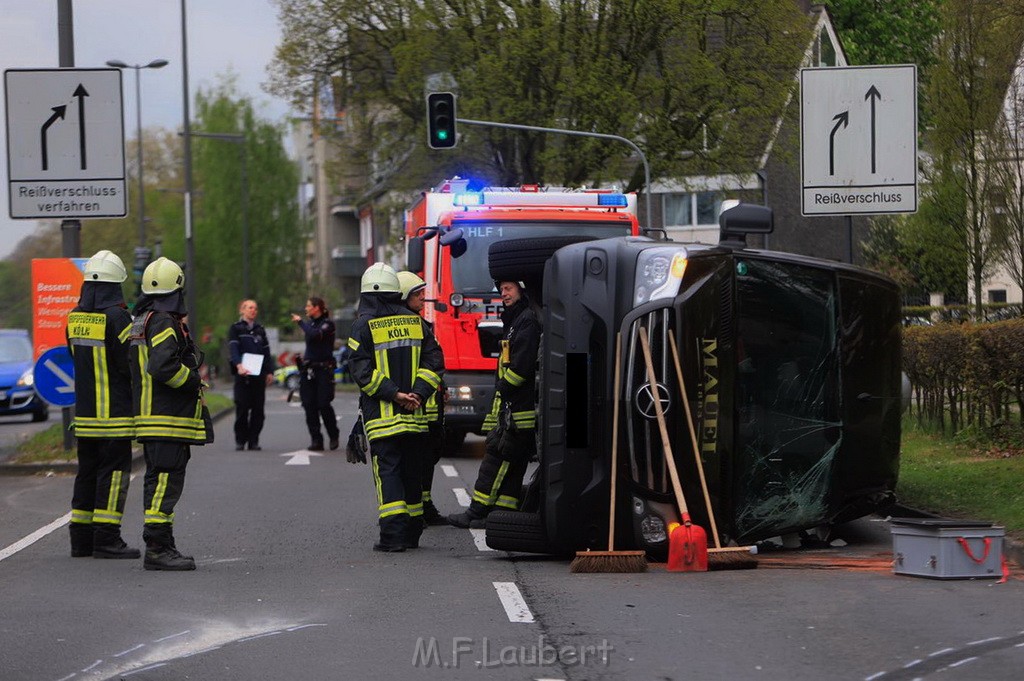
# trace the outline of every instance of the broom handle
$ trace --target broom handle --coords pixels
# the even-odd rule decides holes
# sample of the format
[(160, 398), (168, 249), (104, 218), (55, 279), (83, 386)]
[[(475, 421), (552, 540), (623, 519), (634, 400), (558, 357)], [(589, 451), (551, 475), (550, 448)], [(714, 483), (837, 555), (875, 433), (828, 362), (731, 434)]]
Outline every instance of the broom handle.
[(663, 445), (664, 454), (669, 465), (669, 472), (676, 500), (684, 520), (684, 524), (689, 524), (689, 514), (672, 452), (664, 415), (660, 402), (660, 396), (646, 331), (642, 325), (639, 329), (639, 336), (646, 365), (647, 378)]
[(611, 471), (610, 482), (611, 486), (610, 499), (608, 545), (608, 552), (614, 551), (615, 514), (616, 504), (617, 469), (618, 429), (619, 425), (620, 395), (621, 365), (621, 333), (617, 331), (615, 343), (615, 355), (613, 388), (614, 392), (613, 411), (613, 438), (611, 450)]
[(712, 534), (716, 549), (721, 548), (715, 517), (712, 507), (695, 430), (688, 401), (680, 359), (676, 344), (673, 330), (669, 328), (668, 335), (681, 396), (681, 400), (685, 409), (687, 424), (693, 448), (694, 455), (711, 528)]

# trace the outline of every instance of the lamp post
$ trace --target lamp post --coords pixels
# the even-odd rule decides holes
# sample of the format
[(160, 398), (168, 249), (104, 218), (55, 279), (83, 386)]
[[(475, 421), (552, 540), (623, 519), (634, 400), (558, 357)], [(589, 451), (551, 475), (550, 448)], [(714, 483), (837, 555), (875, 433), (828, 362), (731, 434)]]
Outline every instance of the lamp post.
[(162, 59), (156, 59), (145, 65), (131, 65), (119, 60), (110, 60), (106, 62), (108, 66), (121, 69), (133, 69), (135, 73), (137, 116), (137, 162), (138, 184), (138, 197), (139, 213), (138, 220), (139, 248), (145, 248), (146, 244), (143, 166), (141, 103), (140, 70), (149, 68), (158, 69), (167, 65), (169, 61)]

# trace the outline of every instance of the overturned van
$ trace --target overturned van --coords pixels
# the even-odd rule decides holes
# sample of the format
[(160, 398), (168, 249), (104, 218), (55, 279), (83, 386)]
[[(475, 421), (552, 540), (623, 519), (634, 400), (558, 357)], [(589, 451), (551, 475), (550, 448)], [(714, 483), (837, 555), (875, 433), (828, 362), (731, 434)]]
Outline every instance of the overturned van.
[[(699, 450), (722, 542), (748, 543), (786, 533), (848, 521), (891, 505), (898, 474), (901, 411), (900, 300), (897, 285), (887, 278), (850, 265), (746, 247), (743, 234), (771, 231), (771, 210), (758, 206), (742, 205), (722, 214), (722, 241), (715, 246), (626, 237), (588, 241), (559, 248), (545, 265), (538, 411), (539, 465), (528, 485), (522, 511), (497, 511), (487, 518), (487, 543), (495, 549), (562, 554), (588, 548), (606, 549), (617, 336), (621, 338), (618, 446), (617, 548), (640, 548), (655, 556), (666, 554), (668, 525), (679, 520), (652, 401), (661, 402), (678, 473), (693, 520), (709, 527), (693, 449)], [(639, 338), (641, 327), (649, 337), (657, 385), (650, 384)], [(692, 413), (696, 444), (687, 425), (683, 394)], [(671, 340), (683, 370), (680, 386)]]

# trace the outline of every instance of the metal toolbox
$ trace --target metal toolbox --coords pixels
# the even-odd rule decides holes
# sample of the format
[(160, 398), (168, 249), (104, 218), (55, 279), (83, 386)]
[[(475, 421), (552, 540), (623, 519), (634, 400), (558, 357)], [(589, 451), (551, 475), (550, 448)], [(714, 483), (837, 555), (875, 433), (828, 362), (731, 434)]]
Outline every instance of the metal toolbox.
[(893, 541), (893, 567), (894, 573), (942, 579), (1000, 578), (1005, 529), (988, 522), (943, 519), (893, 518), (891, 530)]

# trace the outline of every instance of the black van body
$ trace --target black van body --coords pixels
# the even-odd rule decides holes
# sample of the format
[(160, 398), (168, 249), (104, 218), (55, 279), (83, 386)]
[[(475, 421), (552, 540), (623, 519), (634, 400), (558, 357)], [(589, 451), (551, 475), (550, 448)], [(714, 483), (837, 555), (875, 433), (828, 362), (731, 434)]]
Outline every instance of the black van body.
[[(722, 542), (749, 543), (781, 534), (851, 520), (892, 504), (898, 471), (901, 409), (900, 304), (898, 285), (883, 276), (849, 265), (783, 253), (748, 249), (726, 237), (718, 247), (627, 237), (572, 244), (556, 251), (545, 269), (538, 406), (539, 466), (528, 488), (523, 511), (492, 513), (486, 535), (492, 548), (564, 554), (587, 548), (606, 549), (616, 334), (622, 334), (618, 460), (617, 548), (640, 548), (655, 556), (667, 553), (667, 526), (678, 518), (651, 399), (660, 395), (675, 459), (691, 515), (698, 524), (709, 526), (669, 341), (671, 330), (683, 369), (685, 388)], [(650, 388), (638, 340), (641, 325), (649, 334), (658, 387)]]

